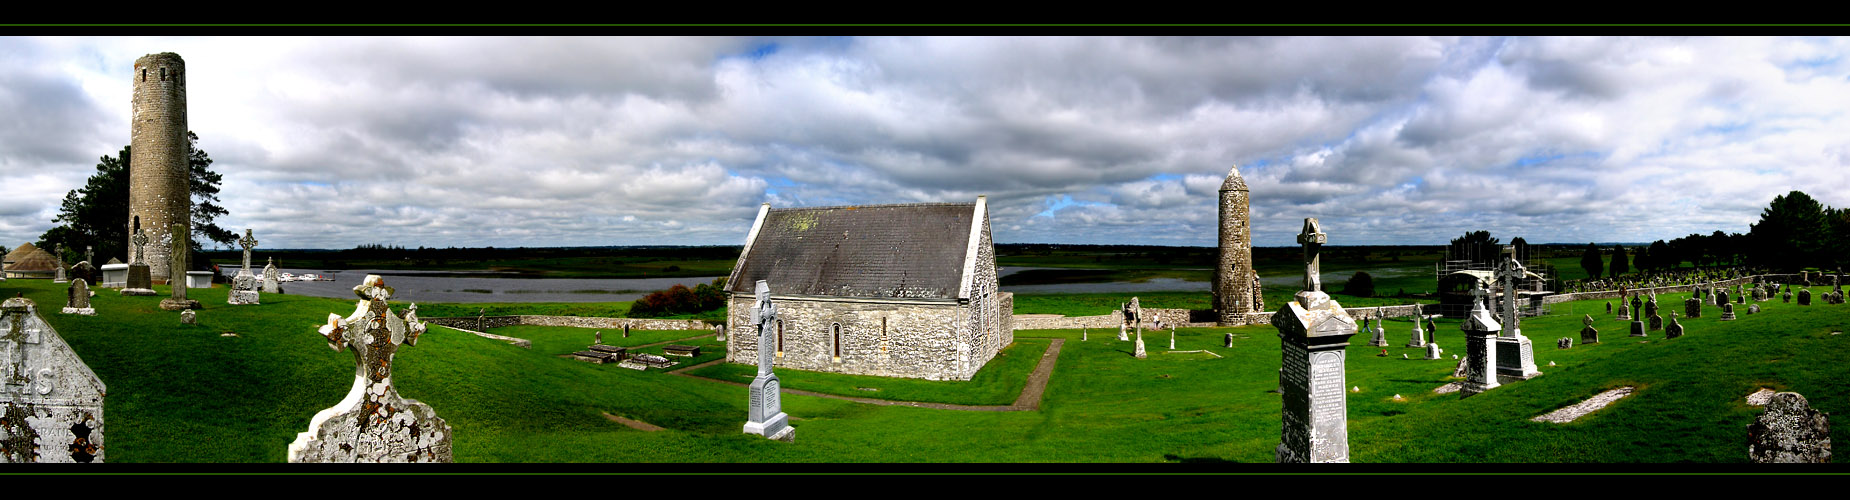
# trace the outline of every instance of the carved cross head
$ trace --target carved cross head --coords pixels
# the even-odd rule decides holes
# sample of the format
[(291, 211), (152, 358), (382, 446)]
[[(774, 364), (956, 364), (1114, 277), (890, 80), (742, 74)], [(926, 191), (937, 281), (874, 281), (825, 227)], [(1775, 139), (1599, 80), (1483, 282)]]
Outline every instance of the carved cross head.
[(244, 237), (243, 237), (237, 241), (243, 249), (248, 253), (253, 248), (257, 246), (259, 242), (253, 237), (251, 228), (247, 228)]

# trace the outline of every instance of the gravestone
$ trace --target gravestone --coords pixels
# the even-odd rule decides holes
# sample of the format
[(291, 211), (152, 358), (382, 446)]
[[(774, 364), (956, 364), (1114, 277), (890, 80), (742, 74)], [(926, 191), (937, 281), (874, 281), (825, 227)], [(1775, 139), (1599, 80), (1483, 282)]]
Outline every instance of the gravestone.
[(1364, 318), (1364, 329), (1371, 332), (1371, 337), (1370, 346), (1381, 347), (1387, 346), (1388, 342), (1385, 338), (1385, 334), (1384, 327), (1377, 322), (1374, 326), (1369, 327), (1370, 319)]
[(387, 302), (394, 292), (379, 275), (369, 275), (353, 290), (360, 299), (353, 314), (345, 319), (333, 313), (319, 330), (333, 350), (351, 349), (356, 368), (351, 390), (341, 402), (314, 415), (307, 430), (288, 446), (287, 458), (290, 463), (330, 462), (452, 462), (452, 429), (426, 404), (399, 396), (393, 384), (392, 371), (394, 358), (401, 345), (414, 345), (427, 326), (417, 319), (416, 305), (412, 303), (403, 314), (393, 314)]
[(1645, 322), (1639, 320), (1635, 320), (1630, 323), (1630, 337), (1647, 337)]
[(1630, 310), (1634, 316), (1638, 316), (1634, 319), (1642, 320), (1645, 316), (1644, 311), (1644, 302), (1641, 296), (1636, 295), (1631, 298)]
[(1809, 289), (1800, 289), (1797, 294), (1797, 304), (1801, 306), (1807, 306), (1811, 305), (1811, 294)]
[(1729, 304), (1728, 297), (1728, 293), (1725, 289), (1716, 293), (1716, 305), (1719, 307)]
[(169, 235), (164, 237), (171, 246), (170, 256), (170, 268), (172, 277), (169, 281), (171, 293), (169, 298), (163, 299), (160, 303), (160, 307), (165, 310), (173, 311), (200, 308), (198, 300), (187, 299), (187, 289), (184, 283), (184, 270), (188, 269), (188, 263), (190, 233), (184, 223), (173, 223)]
[(1224, 337), (1224, 347), (1229, 348), (1233, 347), (1233, 343), (1234, 337), (1232, 333), (1226, 333)]
[(1496, 277), (1501, 280), (1504, 300), (1501, 322), (1502, 330), (1497, 339), (1498, 354), (1496, 358), (1498, 375), (1521, 379), (1527, 379), (1542, 375), (1534, 364), (1532, 341), (1522, 334), (1520, 326), (1519, 296), (1516, 287), (1516, 281), (1528, 277), (1537, 277), (1528, 271), (1516, 258), (1514, 245), (1505, 245), (1503, 249), (1504, 259), (1496, 271)]
[(1585, 315), (1583, 320), (1584, 326), (1581, 332), (1581, 345), (1599, 343), (1598, 330), (1593, 327), (1593, 320), (1590, 315)]
[(247, 228), (245, 235), (236, 242), (243, 248), (242, 261), (242, 266), (238, 272), (232, 279), (232, 286), (228, 294), (228, 304), (235, 305), (254, 305), (259, 303), (259, 280), (252, 272), (250, 267), (251, 251), (259, 242), (253, 238), (251, 229)]
[(1700, 318), (1702, 305), (1700, 300), (1693, 296), (1685, 301), (1685, 316), (1692, 318)]
[(93, 265), (88, 261), (81, 261), (70, 266), (70, 273), (69, 278), (73, 280), (82, 279), (89, 284), (93, 284), (100, 283), (100, 274)]
[(1755, 302), (1764, 301), (1768, 300), (1768, 295), (1766, 289), (1762, 287), (1756, 287), (1753, 291), (1753, 298)]
[(62, 314), (95, 315), (95, 311), (90, 304), (91, 294), (87, 282), (80, 277), (71, 281), (67, 291), (67, 303), (61, 310)]
[(1417, 348), (1424, 347), (1426, 343), (1425, 337), (1425, 333), (1422, 327), (1422, 319), (1417, 313), (1414, 317), (1413, 326), (1410, 339), (1406, 347), (1413, 348)]
[(1801, 394), (1790, 392), (1780, 392), (1773, 395), (1765, 406), (1766, 410), (1747, 426), (1750, 460), (1755, 463), (1829, 463), (1831, 456), (1830, 433), (1827, 415), (1811, 407), (1806, 399)]
[(0, 461), (16, 463), (27, 462), (104, 462), (104, 398), (106, 387), (52, 326), (39, 316), (35, 304), (29, 299), (15, 296), (0, 303), (0, 413)]
[(757, 326), (757, 336), (758, 372), (749, 388), (750, 394), (748, 421), (743, 428), (743, 433), (760, 435), (770, 439), (786, 442), (794, 442), (794, 427), (789, 426), (788, 417), (781, 409), (780, 381), (773, 372), (773, 350), (764, 347), (774, 344), (773, 328), (778, 312), (770, 297), (770, 292), (766, 280), (757, 280), (756, 285), (756, 303), (750, 313), (751, 323)]
[(136, 296), (153, 296), (157, 293), (152, 289), (151, 268), (144, 260), (145, 256), (145, 247), (150, 240), (143, 231), (138, 228), (130, 238), (135, 247), (133, 257), (130, 264), (126, 268), (123, 288), (120, 292), (121, 295)]
[(182, 310), (180, 317), (182, 325), (196, 325), (197, 323), (196, 313), (192, 309)]
[(1127, 327), (1121, 323), (1117, 341), (1128, 341)]
[(1666, 328), (1666, 339), (1670, 339), (1677, 338), (1683, 335), (1684, 329), (1677, 320), (1674, 311)]
[(1498, 358), (1497, 338), (1502, 326), (1483, 304), (1483, 299), (1490, 294), (1480, 282), (1479, 287), (1473, 289), (1474, 299), (1473, 309), (1468, 313), (1461, 325), (1467, 345), (1467, 353), (1464, 364), (1464, 381), (1460, 389), (1461, 397), (1467, 397), (1487, 391), (1500, 385), (1497, 376)]
[(1176, 350), (1175, 341), (1175, 330), (1173, 324), (1171, 327), (1169, 347), (1170, 350)]
[(1723, 304), (1722, 311), (1723, 311), (1719, 319), (1721, 321), (1732, 321), (1736, 319), (1736, 315), (1734, 313), (1734, 303)]
[(1662, 316), (1656, 314), (1649, 316), (1649, 320), (1648, 327), (1649, 331), (1658, 331), (1663, 329), (1664, 321)]
[(1619, 309), (1616, 319), (1623, 321), (1631, 320), (1630, 313), (1629, 315), (1630, 309), (1628, 304), (1622, 300)]
[(1654, 292), (1645, 304), (1644, 309), (1646, 317), (1659, 316), (1659, 307)]
[(274, 257), (270, 257), (262, 272), (262, 292), (266, 293), (279, 294), (283, 292), (280, 286), (280, 271), (274, 266)]
[(1441, 359), (1442, 350), (1436, 342), (1428, 342), (1425, 347), (1426, 351), (1425, 358), (1423, 359), (1432, 360)]
[(1607, 314), (1611, 314), (1614, 312), (1613, 309), (1612, 303), (1608, 300), (1605, 304)]
[(1760, 312), (1760, 308), (1758, 304), (1750, 304), (1746, 311), (1746, 313), (1751, 315)]
[(1557, 339), (1557, 349), (1567, 349), (1571, 348), (1573, 344), (1571, 338), (1567, 337), (1562, 337)]
[(1280, 388), (1282, 396), (1282, 440), (1274, 451), (1279, 463), (1347, 463), (1349, 459), (1345, 383), (1345, 351), (1349, 338), (1358, 333), (1356, 323), (1340, 305), (1320, 289), (1320, 247), (1328, 241), (1315, 218), (1307, 218), (1297, 240), (1304, 247), (1305, 269), (1305, 287), (1272, 315), (1271, 321), (1281, 339), (1282, 355)]
[(57, 243), (53, 252), (53, 261), (55, 269), (53, 283), (67, 283), (69, 280), (66, 267), (63, 260), (63, 248), (62, 243)]
[(714, 326), (715, 333), (715, 337), (716, 341), (721, 342), (727, 342), (726, 331), (725, 324), (719, 324)]
[(1138, 330), (1135, 336), (1135, 340), (1133, 356), (1138, 359), (1147, 359), (1147, 354), (1144, 341), (1141, 335), (1141, 330)]

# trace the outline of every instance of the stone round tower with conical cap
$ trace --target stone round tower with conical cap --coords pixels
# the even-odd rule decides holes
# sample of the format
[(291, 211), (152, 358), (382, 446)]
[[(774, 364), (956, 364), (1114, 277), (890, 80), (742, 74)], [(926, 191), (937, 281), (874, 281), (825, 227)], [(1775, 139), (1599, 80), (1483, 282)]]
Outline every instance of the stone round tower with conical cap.
[(1248, 188), (1237, 167), (1233, 166), (1219, 190), (1219, 258), (1214, 277), (1215, 306), (1219, 326), (1236, 326), (1246, 324), (1244, 314), (1259, 311), (1256, 295), (1256, 275), (1253, 269)]
[[(129, 206), (130, 238), (137, 224), (152, 242), (144, 248), (151, 277), (156, 280), (173, 280), (184, 275), (185, 270), (170, 270), (171, 245), (159, 243), (167, 240), (173, 223), (190, 223), (189, 155), (184, 61), (175, 53), (160, 53), (143, 56), (134, 62), (131, 129)], [(132, 256), (135, 247), (132, 241), (127, 247)], [(172, 235), (184, 239), (190, 235)]]

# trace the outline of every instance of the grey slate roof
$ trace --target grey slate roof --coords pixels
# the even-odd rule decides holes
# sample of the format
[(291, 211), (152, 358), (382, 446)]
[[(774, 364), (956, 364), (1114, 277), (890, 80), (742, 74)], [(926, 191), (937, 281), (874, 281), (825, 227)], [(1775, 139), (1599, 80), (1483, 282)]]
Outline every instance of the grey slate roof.
[(949, 203), (770, 209), (739, 266), (737, 279), (728, 283), (729, 291), (750, 295), (757, 280), (766, 280), (775, 294), (868, 298), (916, 298), (955, 299), (959, 292), (976, 203)]

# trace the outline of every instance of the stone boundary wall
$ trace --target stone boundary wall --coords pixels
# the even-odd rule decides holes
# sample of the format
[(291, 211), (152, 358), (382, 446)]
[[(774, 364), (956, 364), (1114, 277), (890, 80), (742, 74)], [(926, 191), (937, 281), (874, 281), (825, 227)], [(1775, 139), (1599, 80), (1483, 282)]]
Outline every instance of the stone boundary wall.
[[(589, 328), (599, 328), (619, 330), (626, 325), (635, 330), (712, 330), (714, 326), (701, 320), (681, 319), (658, 319), (524, 315), (514, 316), (490, 316), (482, 317), (480, 323), (482, 329), (516, 325), (558, 326)], [(427, 323), (454, 328), (475, 330), (478, 326), (478, 319), (474, 317), (434, 317), (421, 319)]]
[[(1763, 276), (1752, 276), (1726, 280), (1715, 281), (1689, 285), (1677, 285), (1662, 287), (1630, 289), (1623, 291), (1627, 296), (1632, 295), (1656, 293), (1674, 293), (1689, 292), (1693, 289), (1700, 286), (1724, 286), (1731, 287), (1738, 284), (1748, 284), (1760, 281)], [(1544, 304), (1552, 304), (1582, 300), (1616, 299), (1620, 298), (1622, 291), (1614, 290), (1606, 291), (1584, 292), (1577, 293), (1549, 295), (1541, 298)], [(1770, 277), (1777, 275), (1766, 275)]]
[[(1122, 312), (1115, 311), (1107, 315), (1051, 318), (1024, 317), (1018, 316), (1014, 318), (1015, 330), (1044, 329), (1072, 329), (1087, 328), (1114, 329), (1123, 322)], [(1344, 310), (1359, 320), (1363, 317), (1407, 317), (1416, 314), (1438, 314), (1438, 304), (1411, 304), (1407, 305), (1348, 308)], [(1145, 308), (1147, 328), (1153, 327), (1154, 321), (1160, 317), (1165, 324), (1173, 324), (1179, 327), (1215, 327), (1216, 322), (1188, 322), (1190, 309), (1171, 309)], [(1244, 325), (1269, 325), (1274, 312), (1244, 313)]]

